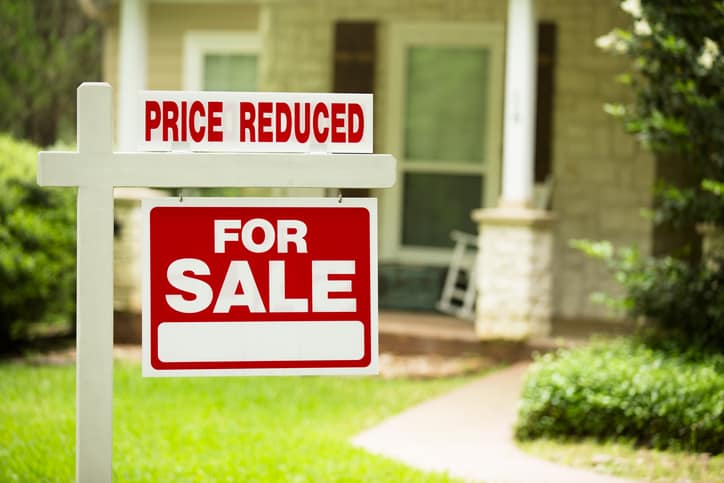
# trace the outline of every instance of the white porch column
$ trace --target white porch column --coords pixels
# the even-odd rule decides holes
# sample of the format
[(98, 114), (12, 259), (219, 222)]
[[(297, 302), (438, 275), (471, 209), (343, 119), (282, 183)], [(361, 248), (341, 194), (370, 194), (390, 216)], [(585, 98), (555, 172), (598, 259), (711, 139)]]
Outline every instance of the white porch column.
[(534, 8), (534, 0), (509, 0), (507, 32), (502, 192), (498, 207), (473, 211), (472, 218), (479, 224), (477, 281), (476, 332), (483, 339), (524, 339), (550, 334), (553, 314), (552, 297), (553, 214), (547, 211), (533, 208), (534, 157), (537, 53), (537, 25)]
[(147, 42), (147, 7), (146, 0), (120, 0), (119, 57), (118, 81), (119, 85), (117, 142), (119, 151), (130, 151), (135, 149), (133, 140), (137, 122), (136, 112), (137, 108), (137, 92), (146, 88)]
[(500, 203), (501, 207), (527, 207), (531, 206), (533, 187), (535, 130), (537, 33), (534, 0), (509, 0), (507, 29), (506, 58), (505, 99), (502, 190)]

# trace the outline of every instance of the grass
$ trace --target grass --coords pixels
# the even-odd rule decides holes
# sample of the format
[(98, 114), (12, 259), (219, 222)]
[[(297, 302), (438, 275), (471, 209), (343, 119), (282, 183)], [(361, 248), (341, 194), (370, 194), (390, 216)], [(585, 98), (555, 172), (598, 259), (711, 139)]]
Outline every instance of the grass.
[(703, 453), (693, 453), (655, 450), (637, 447), (625, 442), (607, 442), (603, 443), (590, 440), (571, 442), (564, 442), (548, 439), (539, 439), (534, 441), (518, 442), (521, 449), (535, 456), (558, 463), (591, 470), (604, 474), (652, 482), (671, 482), (710, 483), (721, 482), (724, 474), (724, 455), (713, 456)]
[[(351, 378), (329, 377), (142, 379), (138, 364), (116, 362), (114, 385), (113, 477), (115, 481), (265, 481), (296, 482), (339, 481), (451, 481), (446, 475), (424, 473), (353, 447), (348, 441), (354, 434), (411, 405), (458, 385), (464, 379), (416, 380), (383, 380), (379, 378)], [(3, 363), (0, 368), (0, 481), (70, 481), (74, 479), (75, 429), (75, 379), (73, 366), (33, 366)]]

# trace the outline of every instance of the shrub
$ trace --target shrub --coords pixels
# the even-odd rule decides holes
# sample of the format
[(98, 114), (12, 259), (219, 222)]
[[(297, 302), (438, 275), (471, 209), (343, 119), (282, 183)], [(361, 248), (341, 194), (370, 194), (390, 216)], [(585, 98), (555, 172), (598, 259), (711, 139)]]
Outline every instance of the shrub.
[(6, 135), (0, 135), (0, 351), (7, 351), (13, 343), (25, 337), (31, 324), (41, 322), (67, 321), (72, 315), (74, 308), (75, 274), (75, 195), (73, 189), (41, 188), (36, 184), (36, 170), (37, 148), (27, 143), (17, 141)]
[[(686, 167), (699, 179), (724, 180), (724, 65), (720, 44), (724, 36), (724, 1), (714, 0), (621, 0), (620, 7), (632, 17), (627, 29), (616, 29), (596, 40), (596, 44), (605, 51), (628, 57), (631, 62), (629, 71), (617, 77), (619, 81), (630, 88), (634, 95), (633, 102), (626, 104), (610, 104), (604, 107), (608, 113), (621, 119), (626, 129), (656, 154), (674, 159)], [(658, 220), (676, 223), (690, 220), (724, 226), (724, 207), (711, 192), (700, 185), (686, 186), (664, 182), (656, 192)]]
[(597, 293), (595, 298), (615, 308), (624, 310), (632, 317), (644, 316), (657, 322), (657, 326), (672, 335), (685, 345), (690, 344), (720, 352), (724, 351), (724, 268), (724, 258), (720, 255), (713, 255), (707, 263), (691, 264), (673, 257), (642, 257), (636, 249), (624, 248), (615, 251), (609, 242), (593, 242), (586, 240), (574, 240), (570, 244), (590, 256), (603, 260), (614, 274), (616, 281), (622, 285), (626, 293), (619, 299)]
[(588, 347), (548, 354), (538, 359), (529, 372), (524, 388), (516, 428), (516, 438), (523, 439), (545, 437), (623, 439), (660, 449), (666, 448), (717, 453), (724, 451), (724, 355), (700, 353), (693, 349), (683, 353), (664, 344), (656, 346), (633, 339), (594, 343)]
[[(715, 230), (724, 230), (724, 62), (719, 44), (724, 36), (724, 2), (720, 0), (620, 0), (620, 7), (632, 16), (628, 29), (616, 29), (596, 40), (596, 44), (605, 51), (628, 56), (631, 62), (629, 71), (619, 76), (618, 80), (630, 87), (634, 96), (629, 104), (607, 104), (603, 110), (621, 119), (625, 127), (656, 155), (679, 163), (687, 175), (677, 180), (660, 180), (656, 190), (652, 220), (679, 229), (705, 223)], [(700, 263), (688, 254), (695, 254), (697, 250), (691, 246), (679, 247), (671, 253), (680, 257), (641, 258), (634, 249), (624, 249), (614, 254), (609, 243), (589, 244), (574, 241), (574, 246), (605, 260), (627, 292), (621, 304), (632, 316), (645, 316), (658, 322), (661, 327), (678, 331), (684, 343), (703, 343), (721, 352), (724, 348), (724, 253), (711, 255), (720, 259)]]

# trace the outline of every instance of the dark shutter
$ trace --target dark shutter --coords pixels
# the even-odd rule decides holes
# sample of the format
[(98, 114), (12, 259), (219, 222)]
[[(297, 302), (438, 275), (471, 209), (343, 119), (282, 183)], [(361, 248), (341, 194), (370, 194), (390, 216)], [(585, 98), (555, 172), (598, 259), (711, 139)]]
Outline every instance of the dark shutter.
[(535, 158), (535, 182), (544, 182), (552, 172), (552, 148), (554, 79), (556, 44), (557, 29), (555, 23), (541, 22), (538, 26), (537, 89), (536, 120)]
[(374, 75), (376, 24), (372, 22), (337, 22), (335, 30), (334, 73), (334, 92), (349, 93), (373, 93)]
[[(376, 24), (372, 22), (338, 22), (335, 26), (334, 75), (333, 91), (341, 93), (373, 93), (374, 83)], [(342, 195), (349, 197), (364, 197), (369, 196), (369, 189), (342, 189)]]

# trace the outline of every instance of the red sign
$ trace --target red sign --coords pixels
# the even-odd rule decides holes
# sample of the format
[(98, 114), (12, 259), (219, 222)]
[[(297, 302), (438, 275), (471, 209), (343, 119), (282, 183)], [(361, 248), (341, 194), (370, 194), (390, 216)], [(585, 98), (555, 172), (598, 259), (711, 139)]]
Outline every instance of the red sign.
[(144, 270), (143, 333), (144, 375), (313, 374), (368, 374), (377, 372), (377, 260), (376, 203), (374, 199), (322, 199), (184, 198), (144, 200), (146, 230)]

